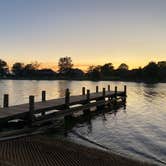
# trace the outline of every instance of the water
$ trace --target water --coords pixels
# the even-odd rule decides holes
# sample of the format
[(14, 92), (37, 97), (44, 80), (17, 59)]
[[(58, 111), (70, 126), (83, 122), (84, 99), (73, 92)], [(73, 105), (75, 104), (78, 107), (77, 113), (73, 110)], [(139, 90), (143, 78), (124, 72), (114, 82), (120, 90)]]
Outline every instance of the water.
[[(35, 95), (35, 100), (41, 100), (41, 90), (47, 90), (47, 99), (63, 97), (65, 88), (70, 88), (72, 94), (81, 94), (81, 88), (84, 86), (88, 88), (92, 91), (94, 91), (97, 84), (102, 88), (110, 84), (113, 90), (115, 85), (122, 90), (124, 85), (126, 84), (128, 88), (127, 91), (128, 96), (126, 110), (122, 108), (116, 113), (112, 114), (106, 113), (104, 117), (102, 115), (92, 118), (90, 123), (76, 124), (72, 130), (78, 134), (83, 136), (87, 139), (91, 141), (95, 142), (112, 150), (118, 153), (129, 156), (133, 158), (153, 162), (159, 165), (165, 165), (166, 161), (166, 92), (166, 83), (150, 84), (125, 82), (116, 82), (102, 81), (98, 82), (84, 81), (23, 81), (5, 80), (0, 80), (0, 106), (2, 102), (2, 94), (6, 93), (10, 94), (10, 105), (20, 104), (23, 103), (28, 102), (28, 95)], [(88, 145), (89, 144), (79, 138), (71, 132), (68, 136), (75, 141)]]

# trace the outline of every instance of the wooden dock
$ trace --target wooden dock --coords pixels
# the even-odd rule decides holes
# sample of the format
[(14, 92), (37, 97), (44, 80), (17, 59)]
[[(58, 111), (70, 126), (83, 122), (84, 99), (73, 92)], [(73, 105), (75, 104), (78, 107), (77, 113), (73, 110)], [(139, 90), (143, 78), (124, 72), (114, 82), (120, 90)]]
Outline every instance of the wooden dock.
[[(86, 90), (83, 86), (82, 91), (81, 95), (71, 96), (69, 89), (66, 89), (66, 92), (64, 98), (54, 99), (50, 100), (46, 100), (46, 92), (42, 90), (41, 101), (39, 102), (35, 102), (35, 97), (33, 96), (29, 96), (29, 103), (13, 106), (9, 106), (9, 95), (7, 94), (4, 95), (3, 106), (3, 108), (0, 108), (0, 123), (3, 124), (15, 119), (20, 119), (25, 121), (29, 124), (31, 124), (36, 121), (41, 121), (47, 118), (52, 117), (56, 118), (63, 117), (64, 117), (78, 111), (87, 109), (93, 106), (99, 106), (103, 105), (108, 104), (112, 101), (116, 102), (119, 98), (120, 99), (124, 100), (126, 97), (126, 86), (124, 86), (124, 91), (117, 91), (117, 87), (115, 87), (114, 91), (110, 91), (110, 85), (108, 85), (107, 91), (104, 87), (102, 91), (103, 92), (99, 92), (99, 88), (100, 87), (96, 86), (96, 91), (90, 94), (90, 90)], [(57, 111), (52, 111), (52, 110), (56, 110)]]

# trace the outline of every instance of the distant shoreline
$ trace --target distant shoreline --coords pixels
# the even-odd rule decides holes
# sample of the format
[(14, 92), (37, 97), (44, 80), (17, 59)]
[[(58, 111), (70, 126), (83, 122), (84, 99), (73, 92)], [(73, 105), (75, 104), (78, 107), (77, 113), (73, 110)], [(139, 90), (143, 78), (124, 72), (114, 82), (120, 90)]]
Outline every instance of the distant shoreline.
[(153, 80), (155, 81), (147, 80), (133, 80), (125, 79), (127, 80), (123, 79), (107, 79), (109, 78), (105, 79), (96, 79), (82, 78), (80, 79), (76, 78), (72, 79), (66, 78), (0, 78), (0, 80), (21, 80), (19, 81), (23, 80), (27, 80), (32, 81), (30, 80), (34, 81), (32, 80), (41, 81), (56, 81), (60, 80), (69, 81), (91, 81), (95, 82), (104, 81), (113, 81), (124, 82), (128, 82), (143, 83), (166, 83), (166, 80), (160, 81)]
[(78, 68), (73, 68), (71, 57), (63, 57), (59, 59), (58, 65), (58, 69), (59, 70), (55, 71), (49, 68), (39, 68), (40, 65), (37, 62), (28, 64), (24, 64), (20, 62), (15, 62), (10, 70), (8, 66), (6, 61), (1, 60), (0, 73), (0, 79), (24, 80), (76, 80), (83, 81), (81, 80), (98, 81), (119, 81), (134, 82), (157, 83), (162, 82), (166, 83), (166, 61), (153, 62), (153, 61), (148, 63), (147, 65), (142, 68), (141, 67), (134, 69), (129, 70), (129, 68), (127, 64), (123, 63), (117, 68), (114, 67), (112, 63), (107, 63), (103, 65), (99, 65), (95, 66), (93, 65), (89, 66), (88, 70), (84, 71)]

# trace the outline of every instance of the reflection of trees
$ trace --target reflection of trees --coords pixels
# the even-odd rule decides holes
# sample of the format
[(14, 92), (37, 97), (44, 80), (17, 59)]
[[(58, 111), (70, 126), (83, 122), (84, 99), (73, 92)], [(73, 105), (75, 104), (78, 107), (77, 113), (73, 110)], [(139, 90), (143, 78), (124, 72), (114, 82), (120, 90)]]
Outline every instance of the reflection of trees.
[(155, 99), (158, 95), (158, 90), (157, 92), (158, 84), (144, 84), (143, 93), (144, 96), (147, 101), (150, 101), (155, 100)]
[(104, 110), (103, 111), (102, 116), (102, 120), (103, 126), (106, 126), (107, 122), (107, 118), (106, 118)]
[(65, 96), (65, 91), (68, 87), (69, 89), (70, 91), (71, 89), (70, 90), (71, 86), (71, 81), (61, 80), (62, 81), (58, 81), (58, 96), (61, 98)]

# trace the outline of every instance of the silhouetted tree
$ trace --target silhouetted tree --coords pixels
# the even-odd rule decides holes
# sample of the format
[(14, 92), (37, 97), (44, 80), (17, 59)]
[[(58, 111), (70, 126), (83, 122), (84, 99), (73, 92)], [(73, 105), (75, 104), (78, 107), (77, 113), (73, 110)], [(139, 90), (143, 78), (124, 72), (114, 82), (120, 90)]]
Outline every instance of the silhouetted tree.
[(117, 77), (120, 79), (128, 79), (129, 75), (128, 65), (124, 63), (122, 63), (117, 69), (115, 72)]
[(39, 65), (40, 66), (37, 62), (31, 63), (25, 65), (22, 63), (18, 62), (14, 63), (11, 70), (13, 74), (14, 75), (10, 75), (9, 69), (7, 64), (4, 60), (0, 60), (0, 77), (3, 78), (7, 77), (10, 78), (10, 76), (17, 78), (40, 79), (81, 79), (102, 80), (119, 80), (138, 81), (150, 81), (148, 82), (157, 81), (161, 81), (166, 82), (166, 61), (161, 61), (157, 63), (153, 62), (150, 62), (149, 64), (142, 68), (140, 67), (136, 69), (129, 70), (128, 65), (124, 63), (123, 63), (115, 70), (113, 65), (111, 64), (113, 63), (107, 63), (101, 66), (100, 65), (94, 66), (89, 66), (88, 70), (86, 74), (81, 70), (77, 68), (72, 68), (73, 66), (72, 61), (70, 57), (64, 57), (59, 59), (58, 65), (59, 69), (59, 73), (57, 73), (50, 69), (39, 69)]
[(42, 78), (45, 79), (55, 79), (57, 75), (57, 73), (51, 69), (43, 68), (45, 69), (36, 70), (35, 73), (35, 77), (38, 79)]
[(119, 65), (121, 66), (118, 67), (119, 70), (128, 70), (129, 68), (127, 64), (123, 63)]
[(101, 73), (104, 78), (106, 76), (107, 77), (112, 75), (114, 70), (114, 65), (113, 67), (112, 63), (109, 63), (105, 64), (102, 66), (100, 68)]
[(12, 68), (12, 72), (15, 76), (20, 77), (22, 77), (24, 72), (24, 64), (19, 62), (15, 62), (17, 63), (13, 64)]
[(34, 76), (36, 71), (37, 71), (40, 65), (38, 62), (32, 62), (34, 63), (27, 64), (25, 65), (24, 70), (24, 75), (27, 76)]
[(69, 68), (66, 72), (66, 78), (69, 79), (82, 79), (84, 75), (84, 72), (81, 70), (77, 68), (73, 68), (75, 69), (72, 68), (70, 70)]
[(139, 69), (133, 69), (129, 71), (129, 76), (128, 76), (130, 80), (141, 81), (143, 78), (143, 71), (141, 67), (137, 68)]
[(159, 61), (158, 64), (159, 68), (166, 68), (166, 61)]
[(25, 65), (24, 70), (37, 70), (39, 68), (40, 64), (37, 62), (33, 62), (29, 64), (27, 64)]
[(154, 62), (151, 62), (143, 68), (143, 75), (145, 80), (150, 81), (157, 81), (159, 78), (159, 69), (158, 65)]
[(89, 66), (87, 73), (88, 77), (91, 79), (95, 80), (99, 80), (101, 77), (101, 66), (97, 65), (99, 66)]
[(2, 77), (6, 76), (9, 72), (9, 68), (8, 67), (7, 62), (5, 62), (5, 61), (0, 59), (0, 76)]
[(71, 57), (66, 57), (68, 56), (60, 58), (58, 63), (59, 73), (64, 74), (65, 74), (71, 69), (72, 69), (73, 66)]
[(158, 61), (159, 73), (159, 77), (161, 81), (166, 81), (166, 61), (160, 61), (159, 63)]

